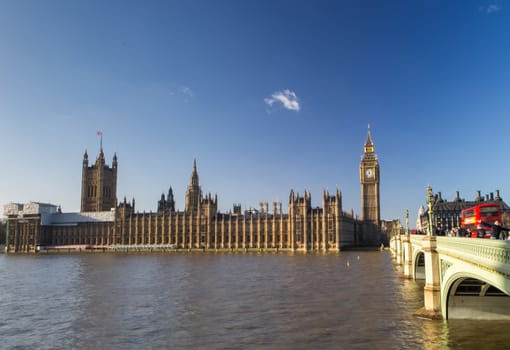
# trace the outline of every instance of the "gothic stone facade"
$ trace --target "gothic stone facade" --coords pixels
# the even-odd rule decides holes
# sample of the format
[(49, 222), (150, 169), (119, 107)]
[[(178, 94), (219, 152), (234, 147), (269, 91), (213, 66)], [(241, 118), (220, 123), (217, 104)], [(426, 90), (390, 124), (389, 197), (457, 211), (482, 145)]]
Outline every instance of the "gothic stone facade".
[(332, 195), (324, 190), (322, 197), (322, 208), (312, 208), (311, 194), (305, 190), (303, 195), (290, 191), (287, 213), (283, 213), (279, 203), (274, 204), (275, 210), (271, 213), (266, 210), (241, 213), (239, 205), (235, 205), (233, 213), (218, 213), (218, 196), (202, 195), (195, 161), (186, 195), (184, 211), (176, 211), (171, 187), (167, 197), (162, 195), (156, 212), (136, 212), (134, 198), (131, 203), (125, 200), (118, 205), (114, 199), (116, 194), (117, 157), (114, 156), (112, 168), (106, 166), (102, 150), (94, 165), (89, 167), (86, 152), (83, 161), (82, 200), (82, 213), (63, 213), (55, 206), (40, 203), (18, 204), (7, 205), (4, 210), (8, 218), (8, 242), (5, 249), (9, 252), (35, 252), (41, 250), (84, 249), (137, 250), (169, 249), (246, 251), (250, 250), (267, 251), (335, 251), (354, 246), (374, 246), (380, 244), (379, 167), (369, 131), (360, 168), (363, 220), (343, 211), (341, 194), (339, 189)]
[(117, 200), (116, 196), (117, 182), (117, 169), (118, 163), (116, 153), (113, 157), (112, 167), (107, 166), (102, 148), (101, 147), (100, 153), (94, 165), (89, 166), (88, 161), (88, 155), (86, 150), (83, 157), (82, 176), (81, 212), (88, 212), (107, 211), (116, 206)]

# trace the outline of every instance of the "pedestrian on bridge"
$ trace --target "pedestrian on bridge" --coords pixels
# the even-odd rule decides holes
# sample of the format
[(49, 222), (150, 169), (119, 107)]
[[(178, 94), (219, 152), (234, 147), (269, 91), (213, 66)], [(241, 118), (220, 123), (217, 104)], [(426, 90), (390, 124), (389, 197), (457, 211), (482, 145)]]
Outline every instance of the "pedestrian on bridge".
[(499, 239), (504, 240), (507, 238), (507, 234), (510, 230), (510, 229), (501, 226), (500, 222), (497, 219), (491, 226), (491, 239)]
[(491, 239), (499, 239), (500, 234), (502, 229), (498, 220), (496, 220), (492, 226), (491, 231)]

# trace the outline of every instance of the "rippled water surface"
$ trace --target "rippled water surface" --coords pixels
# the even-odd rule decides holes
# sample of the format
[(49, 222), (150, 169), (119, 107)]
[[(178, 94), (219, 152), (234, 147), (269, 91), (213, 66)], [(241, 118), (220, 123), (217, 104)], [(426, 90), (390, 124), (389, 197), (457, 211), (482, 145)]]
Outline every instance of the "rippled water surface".
[(343, 252), (337, 255), (235, 254), (83, 254), (57, 255), (0, 255), (0, 348), (87, 349), (314, 349), (498, 349), (510, 347), (510, 323), (489, 321), (431, 321), (413, 317), (412, 313), (423, 305), (423, 283), (399, 279), (399, 268), (394, 267), (388, 252)]

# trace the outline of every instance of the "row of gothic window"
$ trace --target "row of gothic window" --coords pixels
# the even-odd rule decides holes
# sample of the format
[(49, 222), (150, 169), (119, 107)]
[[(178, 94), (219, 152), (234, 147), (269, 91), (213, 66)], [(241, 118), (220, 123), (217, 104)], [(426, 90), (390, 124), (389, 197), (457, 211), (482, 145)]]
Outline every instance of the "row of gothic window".
[[(97, 186), (95, 185), (89, 185), (87, 189), (87, 196), (88, 198), (92, 198), (97, 197)], [(107, 198), (108, 199), (112, 198), (112, 192), (110, 187), (103, 187), (103, 198)]]

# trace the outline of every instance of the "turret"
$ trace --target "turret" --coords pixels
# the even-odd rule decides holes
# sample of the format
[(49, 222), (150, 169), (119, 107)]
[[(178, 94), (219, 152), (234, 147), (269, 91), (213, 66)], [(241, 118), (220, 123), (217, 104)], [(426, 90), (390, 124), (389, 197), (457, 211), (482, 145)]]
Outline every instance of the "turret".
[(158, 202), (158, 212), (163, 211), (165, 210), (166, 206), (165, 194), (163, 193), (161, 194), (161, 198)]
[(172, 212), (176, 211), (175, 210), (175, 204), (173, 192), (172, 187), (170, 187), (168, 192), (167, 201), (167, 209), (168, 209)]
[(278, 201), (274, 201), (273, 204), (273, 211), (274, 215), (282, 214), (282, 203)]
[(91, 189), (89, 184), (88, 183), (87, 178), (88, 180), (88, 154), (86, 149), (85, 152), (83, 156), (82, 167), (82, 173), (81, 194), (81, 211), (85, 211), (86, 207), (85, 206), (85, 202), (87, 197), (90, 197), (91, 193)]
[(88, 154), (86, 149), (83, 157), (83, 167), (86, 168), (88, 167)]
[(101, 163), (103, 166), (106, 162), (105, 157), (102, 148), (101, 149), (99, 155), (96, 161), (97, 162)]
[(342, 197), (341, 192), (337, 187), (335, 198), (336, 196), (337, 205), (339, 209), (339, 213), (342, 213)]

